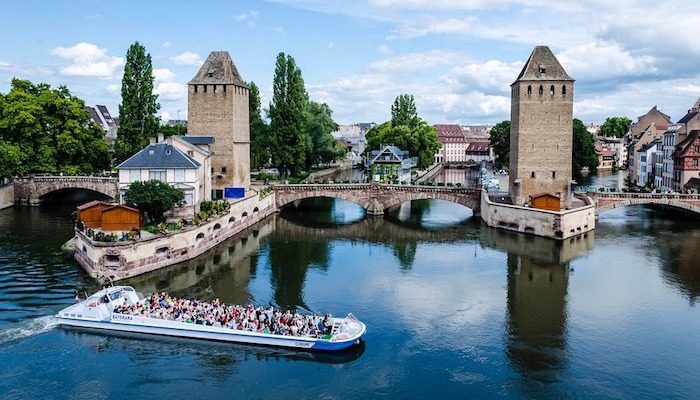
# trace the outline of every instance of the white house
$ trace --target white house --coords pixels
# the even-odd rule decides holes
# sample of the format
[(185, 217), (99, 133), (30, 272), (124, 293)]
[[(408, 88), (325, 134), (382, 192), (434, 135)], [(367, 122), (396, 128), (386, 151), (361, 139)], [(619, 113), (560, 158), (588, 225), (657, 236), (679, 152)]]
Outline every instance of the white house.
[[(211, 192), (205, 190), (205, 181), (203, 182), (201, 177), (206, 175), (203, 164), (194, 159), (196, 150), (192, 149), (184, 151), (179, 148), (183, 144), (171, 139), (175, 145), (166, 142), (151, 144), (117, 166), (119, 173), (119, 183), (120, 199), (122, 203), (124, 194), (131, 183), (139, 181), (160, 180), (184, 191), (185, 199), (185, 209), (196, 208), (200, 202), (207, 199)], [(188, 155), (186, 151), (192, 151), (192, 156)]]

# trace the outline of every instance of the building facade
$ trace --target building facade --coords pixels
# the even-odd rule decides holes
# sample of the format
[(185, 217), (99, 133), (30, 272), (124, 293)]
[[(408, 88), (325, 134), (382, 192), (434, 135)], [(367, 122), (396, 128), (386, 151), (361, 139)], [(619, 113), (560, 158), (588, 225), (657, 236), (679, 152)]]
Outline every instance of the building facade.
[(463, 163), (467, 161), (467, 154), (466, 154), (468, 143), (465, 138), (464, 133), (461, 126), (456, 124), (437, 124), (433, 126), (437, 133), (437, 138), (441, 145), (441, 147), (435, 157), (436, 163)]
[(674, 191), (681, 192), (686, 192), (686, 185), (691, 179), (700, 177), (700, 130), (692, 130), (687, 137), (676, 146), (674, 154), (674, 164), (673, 168), (674, 174), (673, 187)]
[(671, 124), (664, 133), (662, 140), (662, 162), (661, 185), (659, 189), (663, 191), (673, 191), (673, 166), (674, 162), (673, 155), (675, 150), (676, 140), (676, 136), (679, 125), (677, 124)]
[(411, 169), (417, 165), (417, 158), (411, 158), (408, 151), (404, 151), (393, 145), (381, 145), (380, 149), (372, 151), (367, 162), (367, 168), (370, 172), (371, 179), (375, 182), (388, 183), (411, 184)]
[(574, 81), (565, 71), (549, 48), (545, 46), (536, 46), (517, 79), (511, 86), (510, 178), (509, 189), (515, 205), (524, 205), (532, 194), (548, 193), (558, 196), (561, 201), (568, 203), (571, 190), (572, 176), (571, 156), (572, 150), (572, 129)]
[(638, 117), (638, 121), (630, 126), (630, 130), (624, 137), (627, 150), (627, 158), (628, 176), (631, 183), (636, 184), (637, 170), (634, 162), (638, 159), (635, 154), (641, 147), (662, 136), (671, 124), (670, 116), (658, 110), (656, 105), (645, 114)]
[(225, 198), (226, 188), (248, 188), (250, 184), (250, 139), (249, 116), (249, 88), (239, 73), (228, 52), (224, 51), (215, 51), (210, 53), (196, 75), (188, 84), (188, 136), (210, 136), (215, 139), (211, 148), (213, 153), (211, 170), (212, 178), (212, 198), (217, 199)]

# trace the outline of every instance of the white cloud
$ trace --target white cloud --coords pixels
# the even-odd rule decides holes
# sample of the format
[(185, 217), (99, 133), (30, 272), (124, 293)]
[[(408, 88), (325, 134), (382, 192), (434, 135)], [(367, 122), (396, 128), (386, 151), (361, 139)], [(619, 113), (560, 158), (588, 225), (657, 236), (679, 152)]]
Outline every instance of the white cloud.
[(166, 68), (161, 68), (157, 69), (153, 69), (153, 74), (156, 82), (169, 81), (171, 81), (175, 80), (176, 76), (172, 71)]
[(115, 83), (116, 84), (110, 84), (106, 86), (106, 89), (108, 93), (113, 94), (119, 94), (121, 91), (121, 87), (120, 85)]
[(1, 60), (0, 61), (0, 68), (6, 67), (10, 67), (12, 65), (9, 63), (5, 62)]
[(468, 63), (455, 67), (449, 75), (445, 77), (446, 81), (450, 84), (460, 87), (473, 88), (479, 88), (490, 93), (499, 92), (509, 92), (509, 86), (516, 78), (524, 63), (520, 61), (508, 63), (498, 60), (490, 60), (483, 63)]
[(178, 101), (186, 99), (187, 95), (187, 88), (184, 84), (177, 82), (161, 82), (156, 85), (154, 90), (158, 95), (160, 101)]
[(577, 79), (600, 80), (614, 77), (653, 74), (659, 70), (655, 67), (656, 58), (650, 55), (633, 56), (630, 52), (624, 49), (617, 43), (597, 41), (565, 49), (556, 56), (570, 75)]
[(187, 65), (198, 66), (204, 63), (199, 54), (192, 52), (187, 51), (172, 57), (169, 59), (174, 63), (180, 65)]
[(172, 44), (170, 41), (166, 41), (162, 43), (161, 47), (164, 48), (169, 48), (173, 45)]
[(389, 39), (407, 39), (420, 37), (432, 34), (467, 34), (472, 31), (473, 26), (476, 21), (476, 17), (467, 17), (462, 19), (454, 18), (450, 18), (445, 20), (437, 21), (433, 18), (429, 18), (418, 21), (409, 22), (401, 25), (392, 31), (392, 34), (387, 37)]
[(64, 75), (73, 76), (96, 77), (108, 78), (115, 76), (116, 70), (123, 65), (124, 59), (120, 57), (111, 57), (107, 55), (107, 49), (101, 48), (94, 44), (85, 42), (81, 42), (71, 47), (57, 47), (52, 50), (52, 54), (71, 61), (71, 64), (61, 69), (60, 73)]
[(382, 71), (419, 71), (428, 70), (438, 66), (455, 64), (467, 61), (468, 57), (462, 53), (440, 50), (433, 50), (428, 52), (410, 53), (388, 58), (371, 63), (370, 67), (375, 70)]
[(393, 52), (393, 50), (388, 46), (384, 44), (383, 44), (378, 47), (378, 51), (381, 53), (386, 55), (394, 53)]
[(254, 10), (251, 10), (250, 12), (237, 15), (235, 18), (236, 21), (241, 22), (248, 20), (257, 19), (258, 15), (259, 17), (259, 12)]

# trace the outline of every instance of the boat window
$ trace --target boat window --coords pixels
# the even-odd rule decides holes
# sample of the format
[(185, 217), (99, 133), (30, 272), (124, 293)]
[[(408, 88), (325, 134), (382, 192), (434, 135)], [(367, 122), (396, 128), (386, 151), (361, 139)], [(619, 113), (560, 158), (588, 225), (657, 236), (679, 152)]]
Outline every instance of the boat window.
[(111, 301), (117, 300), (117, 299), (121, 297), (121, 292), (113, 292), (110, 296)]
[(107, 295), (103, 295), (105, 296), (100, 297), (100, 303), (109, 303), (109, 299)]

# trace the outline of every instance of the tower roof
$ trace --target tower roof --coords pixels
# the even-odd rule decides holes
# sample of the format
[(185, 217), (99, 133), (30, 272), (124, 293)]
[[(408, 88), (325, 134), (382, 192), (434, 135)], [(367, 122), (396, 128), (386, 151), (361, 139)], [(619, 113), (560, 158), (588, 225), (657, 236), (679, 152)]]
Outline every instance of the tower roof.
[(198, 72), (188, 84), (192, 85), (197, 84), (232, 84), (248, 88), (248, 86), (242, 78), (237, 69), (230, 55), (227, 51), (212, 51), (204, 62)]
[(522, 81), (574, 81), (574, 79), (568, 75), (550, 49), (546, 46), (536, 46), (530, 56), (515, 82)]

